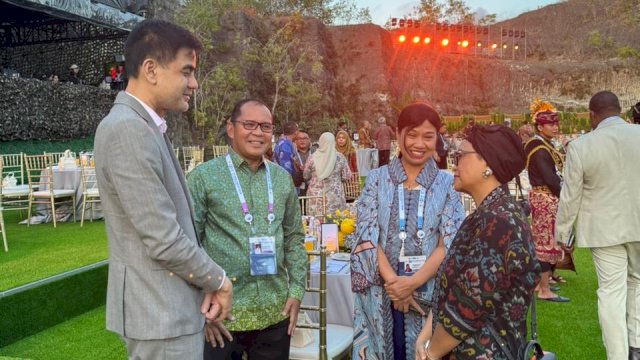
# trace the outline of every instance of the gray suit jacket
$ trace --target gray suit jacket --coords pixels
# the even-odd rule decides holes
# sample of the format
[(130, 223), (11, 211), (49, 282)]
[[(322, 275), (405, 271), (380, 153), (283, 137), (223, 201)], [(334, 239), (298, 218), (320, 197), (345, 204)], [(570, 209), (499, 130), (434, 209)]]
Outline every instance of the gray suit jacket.
[(190, 198), (177, 158), (152, 119), (137, 100), (121, 91), (117, 97), (111, 111), (101, 122), (96, 131), (94, 148), (97, 179), (105, 217), (109, 248), (109, 269), (106, 316), (107, 328), (123, 336), (134, 339), (165, 339), (198, 332), (203, 329), (204, 318), (200, 311), (204, 291), (211, 292), (218, 289), (223, 278), (224, 271), (211, 260), (198, 243), (192, 220)]
[(640, 125), (629, 125), (619, 117), (601, 124), (593, 131), (573, 141), (569, 145), (564, 168), (564, 183), (561, 191), (559, 206), (556, 219), (556, 239), (560, 242), (566, 243), (573, 224), (577, 218), (576, 245), (580, 247), (607, 247), (640, 240), (638, 233), (640, 226), (640, 187), (638, 181), (640, 173)]

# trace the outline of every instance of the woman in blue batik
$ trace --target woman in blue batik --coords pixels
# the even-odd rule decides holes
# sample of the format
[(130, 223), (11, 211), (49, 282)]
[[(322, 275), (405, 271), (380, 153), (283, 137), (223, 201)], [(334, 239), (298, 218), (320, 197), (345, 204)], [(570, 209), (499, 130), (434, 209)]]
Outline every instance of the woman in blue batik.
[[(435, 151), (437, 132), (442, 122), (436, 111), (426, 104), (416, 103), (404, 108), (399, 116), (397, 135), (401, 156), (387, 165), (370, 172), (358, 202), (357, 241), (351, 257), (352, 288), (355, 294), (354, 305), (354, 330), (353, 359), (413, 359), (416, 338), (424, 322), (423, 316), (430, 310), (424, 305), (430, 303), (434, 284), (433, 278), (464, 217), (463, 207), (458, 193), (452, 189), (453, 176), (445, 171), (440, 171), (432, 157)], [(406, 274), (405, 269), (414, 269)]]

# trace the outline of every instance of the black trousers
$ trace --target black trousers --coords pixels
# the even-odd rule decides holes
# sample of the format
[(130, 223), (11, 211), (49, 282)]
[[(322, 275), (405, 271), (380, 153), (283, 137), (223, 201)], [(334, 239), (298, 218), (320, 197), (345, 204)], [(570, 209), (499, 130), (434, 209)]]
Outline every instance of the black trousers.
[(204, 353), (204, 360), (242, 360), (242, 355), (246, 352), (248, 356), (248, 360), (260, 360), (264, 359), (275, 360), (289, 360), (290, 337), (287, 333), (289, 323), (289, 319), (285, 320), (264, 329), (244, 332), (232, 332), (233, 341), (229, 343), (225, 338), (224, 348), (217, 347), (213, 348), (210, 343), (205, 342)]
[(379, 167), (386, 165), (389, 163), (390, 155), (390, 150), (379, 150), (378, 153)]

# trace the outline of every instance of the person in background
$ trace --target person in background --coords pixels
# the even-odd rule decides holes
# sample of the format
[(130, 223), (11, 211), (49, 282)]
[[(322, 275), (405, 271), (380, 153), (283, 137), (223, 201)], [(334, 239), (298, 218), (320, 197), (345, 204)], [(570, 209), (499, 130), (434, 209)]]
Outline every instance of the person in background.
[(507, 359), (496, 339), (491, 335), (490, 326), (498, 333), (511, 351), (511, 357), (516, 358), (517, 351), (525, 346), (527, 315), (534, 289), (540, 277), (540, 266), (536, 258), (528, 222), (505, 185), (525, 168), (525, 154), (519, 137), (510, 128), (500, 125), (472, 127), (454, 157), (454, 190), (470, 194), (478, 206), (476, 210), (466, 218), (456, 234), (446, 259), (438, 271), (434, 293), (434, 306), (416, 342), (416, 359), (426, 360), (445, 359)]
[(370, 148), (374, 147), (373, 141), (371, 135), (371, 124), (368, 120), (364, 120), (363, 123), (362, 127), (359, 129), (358, 134), (358, 143), (359, 147), (364, 148)]
[(640, 163), (637, 158), (640, 153), (640, 126), (626, 123), (620, 116), (621, 106), (616, 95), (608, 90), (594, 94), (589, 103), (589, 114), (593, 131), (576, 139), (569, 144), (564, 170), (564, 183), (562, 187), (555, 225), (556, 240), (565, 245), (575, 225), (577, 247), (590, 248), (598, 280), (598, 315), (608, 360), (640, 360), (640, 235), (640, 188), (637, 183), (640, 176)]
[[(536, 250), (537, 258), (540, 262), (542, 270), (541, 280), (539, 285), (537, 299), (555, 302), (570, 302), (568, 298), (555, 294), (550, 285), (550, 280), (553, 271), (553, 267), (563, 255), (563, 250), (554, 238), (554, 226), (562, 181), (560, 175), (564, 164), (563, 155), (554, 147), (551, 140), (558, 136), (559, 126), (559, 118), (556, 112), (550, 111), (536, 112), (534, 116), (536, 135), (524, 146), (527, 157), (526, 166), (531, 188), (528, 195), (531, 208), (531, 227)], [(557, 276), (557, 282), (565, 280)]]
[(353, 146), (349, 135), (346, 131), (340, 130), (336, 136), (336, 150), (340, 153), (347, 159), (349, 167), (352, 173), (358, 173), (357, 167), (356, 150)]
[[(106, 328), (122, 336), (130, 359), (168, 359), (201, 360), (203, 356), (205, 315), (214, 327), (230, 316), (233, 294), (232, 284), (221, 267), (208, 256), (199, 243), (192, 216), (192, 205), (183, 174), (166, 132), (167, 126), (163, 118), (169, 112), (184, 112), (188, 110), (190, 98), (198, 87), (195, 77), (197, 53), (203, 47), (198, 39), (186, 29), (167, 21), (145, 20), (137, 25), (128, 36), (124, 47), (130, 80), (126, 91), (119, 93), (110, 112), (99, 124), (95, 136), (95, 170), (106, 221), (106, 228), (109, 245), (109, 271), (106, 305)], [(219, 180), (217, 173), (210, 181)]]
[[(354, 334), (352, 359), (392, 359), (401, 360), (414, 358), (416, 339), (427, 313), (435, 283), (433, 279), (464, 217), (464, 210), (458, 193), (453, 188), (454, 177), (448, 172), (438, 170), (433, 157), (436, 147), (437, 136), (441, 123), (439, 114), (431, 107), (422, 103), (415, 103), (404, 108), (399, 115), (397, 133), (400, 156), (387, 165), (371, 171), (357, 203), (356, 244), (351, 256), (351, 276), (354, 295)], [(405, 272), (407, 263), (413, 271)]]
[(638, 102), (631, 108), (632, 116), (632, 120), (634, 124), (640, 124), (640, 102)]
[(226, 127), (227, 135), (231, 142), (228, 154), (206, 162), (189, 173), (188, 186), (193, 199), (195, 228), (208, 254), (225, 267), (236, 289), (234, 306), (232, 312), (234, 319), (214, 328), (206, 327), (210, 345), (205, 346), (204, 359), (242, 359), (245, 352), (249, 359), (288, 360), (291, 335), (295, 327), (301, 300), (303, 296), (307, 262), (298, 197), (287, 172), (283, 168), (264, 159), (265, 152), (270, 147), (274, 121), (268, 107), (258, 100), (246, 99), (236, 103)]
[(523, 144), (525, 144), (535, 136), (534, 131), (532, 126), (527, 122), (521, 126), (518, 130), (518, 134), (520, 137)]
[(319, 147), (306, 163), (304, 171), (304, 179), (309, 182), (307, 196), (325, 196), (326, 211), (323, 212), (321, 201), (315, 199), (309, 200), (309, 205), (308, 214), (332, 214), (337, 210), (343, 211), (346, 207), (346, 199), (342, 183), (350, 179), (352, 175), (346, 158), (336, 150), (335, 138), (333, 134), (326, 132), (320, 136), (319, 143)]
[(434, 159), (437, 164), (439, 169), (448, 169), (447, 162), (447, 157), (449, 150), (449, 146), (445, 136), (447, 132), (446, 124), (442, 124), (439, 129), (437, 138), (436, 151), (434, 154)]
[[(310, 156), (315, 150), (311, 150), (310, 136), (306, 130), (299, 130), (295, 142), (299, 164), (301, 164), (301, 167), (304, 171), (304, 167), (308, 160)], [(307, 191), (308, 185), (308, 181), (305, 180), (299, 187), (299, 196), (305, 196)]]
[(273, 150), (273, 154), (272, 158), (274, 162), (284, 168), (291, 176), (296, 188), (298, 188), (302, 185), (303, 181), (302, 173), (304, 164), (300, 163), (294, 143), (298, 133), (298, 125), (294, 122), (286, 122), (283, 127), (283, 133), (279, 140), (277, 141)]
[(341, 121), (337, 123), (336, 134), (340, 131), (344, 131), (350, 134), (348, 126), (346, 122), (345, 121)]
[(378, 151), (378, 164), (380, 167), (388, 164), (390, 158), (391, 140), (395, 138), (395, 134), (393, 130), (390, 126), (386, 124), (386, 119), (383, 117), (381, 117), (377, 120), (379, 125), (373, 136), (375, 140)]
[(83, 82), (81, 78), (79, 77), (79, 73), (80, 69), (78, 65), (74, 64), (70, 66), (69, 70), (69, 74), (68, 81), (74, 84), (82, 84)]

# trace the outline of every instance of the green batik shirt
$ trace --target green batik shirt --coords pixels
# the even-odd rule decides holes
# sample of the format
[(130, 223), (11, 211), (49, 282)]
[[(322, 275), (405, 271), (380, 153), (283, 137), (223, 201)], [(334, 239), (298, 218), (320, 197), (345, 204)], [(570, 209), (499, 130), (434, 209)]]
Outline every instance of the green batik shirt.
[[(287, 298), (302, 299), (307, 266), (307, 259), (304, 247), (304, 236), (298, 199), (290, 174), (272, 162), (264, 161), (254, 173), (246, 162), (230, 148), (230, 154), (250, 212), (253, 216), (253, 225), (257, 236), (275, 236), (277, 275), (250, 276), (249, 239), (252, 235), (251, 226), (245, 221), (239, 198), (235, 189), (225, 156), (218, 157), (199, 166), (188, 174), (188, 184), (194, 206), (196, 231), (210, 257), (226, 271), (226, 275), (233, 283), (234, 300), (231, 312), (235, 320), (226, 322), (225, 326), (231, 331), (245, 331), (262, 329), (287, 319), (281, 314)], [(269, 228), (268, 218), (268, 196), (265, 167), (268, 163), (273, 185), (275, 219)]]

